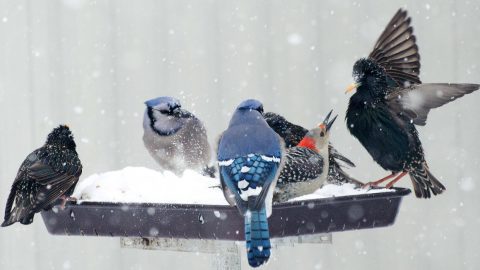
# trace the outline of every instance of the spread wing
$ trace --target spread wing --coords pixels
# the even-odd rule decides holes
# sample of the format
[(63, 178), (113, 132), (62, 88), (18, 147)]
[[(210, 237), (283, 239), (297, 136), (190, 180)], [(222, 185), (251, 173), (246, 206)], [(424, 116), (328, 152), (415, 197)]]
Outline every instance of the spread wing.
[(427, 84), (413, 85), (406, 88), (398, 88), (385, 97), (390, 110), (413, 121), (414, 124), (424, 126), (426, 122), (428, 114), (431, 109), (439, 107), (474, 91), (479, 89), (480, 85), (476, 84), (460, 84), (438, 83), (431, 83)]
[(396, 83), (399, 86), (409, 85), (414, 83), (418, 84), (422, 83), (419, 77), (420, 69), (420, 57), (416, 43), (416, 38), (413, 33), (413, 28), (410, 24), (411, 20), (407, 15), (406, 11), (399, 9), (378, 39), (369, 57), (371, 59), (384, 68), (386, 72)]

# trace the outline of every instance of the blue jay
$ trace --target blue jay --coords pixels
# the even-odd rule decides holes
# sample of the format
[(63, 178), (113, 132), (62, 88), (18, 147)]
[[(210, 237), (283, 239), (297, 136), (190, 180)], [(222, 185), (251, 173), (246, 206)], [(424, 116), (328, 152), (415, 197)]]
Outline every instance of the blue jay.
[(219, 140), (217, 155), (221, 184), (226, 199), (232, 205), (236, 205), (245, 222), (245, 234), (248, 262), (253, 267), (257, 267), (268, 261), (271, 248), (267, 218), (271, 213), (273, 192), (283, 164), (283, 140), (268, 125), (262, 116), (263, 110), (263, 104), (256, 100), (250, 99), (242, 102), (236, 109), (231, 119), (227, 130), (223, 132)]
[(146, 107), (143, 123), (144, 133), (143, 138), (144, 144), (150, 154), (160, 166), (164, 170), (169, 170), (180, 176), (185, 169), (190, 169), (200, 172), (205, 172), (208, 168), (211, 156), (211, 151), (206, 132), (202, 122), (191, 113), (181, 108), (180, 102), (176, 99), (171, 97), (163, 96), (145, 102)]

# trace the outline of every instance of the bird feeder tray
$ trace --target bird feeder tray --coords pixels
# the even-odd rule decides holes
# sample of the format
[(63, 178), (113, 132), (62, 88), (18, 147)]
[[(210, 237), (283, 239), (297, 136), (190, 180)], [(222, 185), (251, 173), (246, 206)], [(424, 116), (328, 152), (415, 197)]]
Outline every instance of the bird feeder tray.
[[(80, 204), (69, 202), (62, 211), (58, 205), (49, 210), (41, 213), (48, 232), (55, 235), (70, 235), (124, 237), (151, 237), (197, 239), (230, 240), (240, 241), (244, 239), (244, 220), (235, 207), (219, 205), (170, 204), (130, 203), (86, 202)], [(306, 235), (383, 227), (394, 224), (402, 198), (410, 193), (410, 189), (396, 188), (391, 192), (386, 192), (289, 202), (274, 205), (272, 215), (268, 220), (270, 231), (270, 237), (275, 238)]]

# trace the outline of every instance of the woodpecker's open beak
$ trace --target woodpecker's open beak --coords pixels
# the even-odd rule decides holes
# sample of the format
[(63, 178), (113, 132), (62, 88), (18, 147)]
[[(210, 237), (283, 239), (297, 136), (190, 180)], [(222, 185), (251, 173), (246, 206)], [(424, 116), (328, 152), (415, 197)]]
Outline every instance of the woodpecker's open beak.
[(361, 87), (361, 83), (352, 83), (346, 88), (345, 93), (345, 94), (349, 93), (354, 90), (356, 90), (360, 85)]
[(321, 129), (325, 129), (328, 133), (329, 130), (332, 126), (336, 119), (338, 115), (336, 115), (330, 122), (329, 119), (333, 111), (332, 109), (327, 115), (324, 120), (319, 126)]

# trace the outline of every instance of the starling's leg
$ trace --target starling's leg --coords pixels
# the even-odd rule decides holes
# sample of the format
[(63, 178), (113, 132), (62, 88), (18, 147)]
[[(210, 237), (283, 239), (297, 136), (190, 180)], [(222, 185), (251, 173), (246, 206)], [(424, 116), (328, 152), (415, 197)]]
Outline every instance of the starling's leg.
[(404, 176), (408, 173), (407, 172), (403, 172), (399, 175), (393, 180), (386, 185), (386, 188), (390, 188)]
[(62, 202), (60, 206), (61, 210), (64, 210), (65, 208), (66, 202), (69, 201), (74, 201), (78, 200), (74, 197), (71, 197), (63, 195), (59, 198), (63, 201)]
[(399, 173), (397, 172), (392, 172), (391, 174), (376, 181), (370, 182), (367, 183), (362, 186), (362, 188), (365, 188), (371, 186), (377, 186), (381, 183), (397, 175)]

